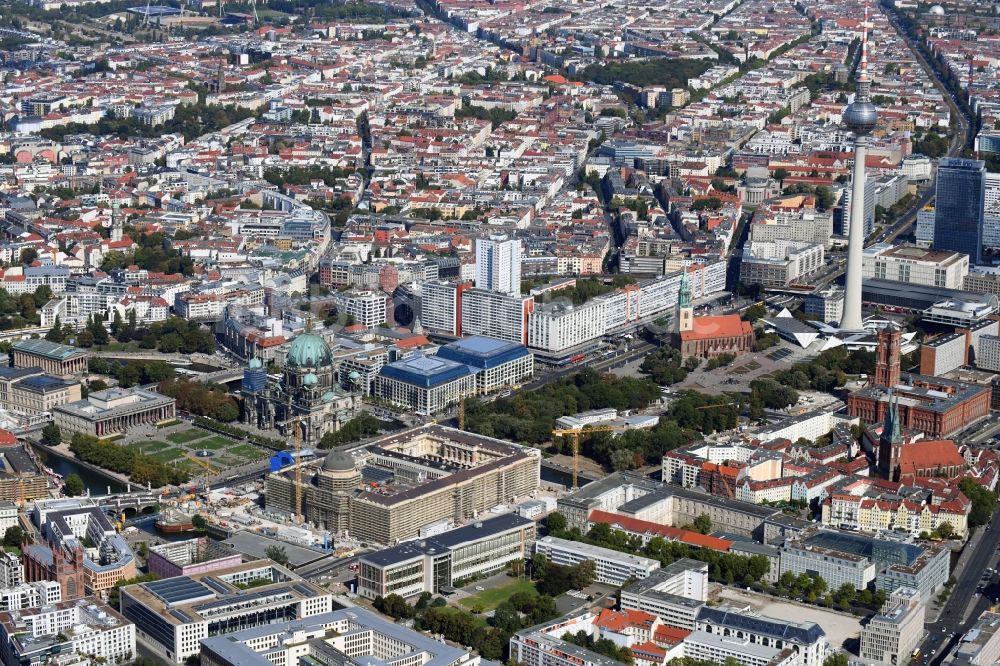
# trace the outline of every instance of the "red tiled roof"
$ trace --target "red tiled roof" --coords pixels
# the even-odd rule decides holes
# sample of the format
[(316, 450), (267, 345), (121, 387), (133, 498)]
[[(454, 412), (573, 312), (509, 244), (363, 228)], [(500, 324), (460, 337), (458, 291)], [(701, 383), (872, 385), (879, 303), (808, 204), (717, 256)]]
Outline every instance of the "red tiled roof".
[(694, 546), (712, 549), (722, 552), (728, 552), (732, 545), (731, 541), (661, 524), (595, 509), (589, 515), (590, 522), (606, 523), (623, 531), (639, 534), (648, 534), (662, 537), (669, 540), (680, 541)]
[(724, 337), (737, 337), (751, 333), (753, 329), (751, 324), (742, 320), (738, 315), (733, 314), (729, 315), (694, 317), (693, 322), (693, 330), (680, 333), (682, 341)]
[(915, 473), (940, 467), (964, 467), (967, 463), (953, 440), (918, 440), (901, 447), (899, 465), (902, 474)]

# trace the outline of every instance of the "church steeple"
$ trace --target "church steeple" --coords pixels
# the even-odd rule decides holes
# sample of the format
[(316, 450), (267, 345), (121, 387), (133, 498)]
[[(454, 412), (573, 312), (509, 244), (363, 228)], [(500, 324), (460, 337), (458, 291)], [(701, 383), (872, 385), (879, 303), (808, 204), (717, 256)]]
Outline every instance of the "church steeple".
[(693, 330), (693, 309), (691, 305), (691, 291), (687, 267), (682, 270), (681, 279), (678, 294), (676, 324), (678, 334)]
[(878, 469), (880, 476), (889, 480), (897, 480), (901, 450), (903, 443), (898, 404), (898, 399), (890, 388), (884, 422), (878, 445)]
[(890, 389), (888, 404), (883, 427), (882, 436), (892, 443), (898, 443), (902, 441), (900, 429), (898, 406), (898, 396), (895, 396)]

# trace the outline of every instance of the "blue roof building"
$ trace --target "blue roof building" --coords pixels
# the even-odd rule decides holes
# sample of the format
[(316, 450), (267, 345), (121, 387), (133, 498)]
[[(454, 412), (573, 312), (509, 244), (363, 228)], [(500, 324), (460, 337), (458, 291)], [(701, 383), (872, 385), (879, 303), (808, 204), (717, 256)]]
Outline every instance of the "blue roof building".
[(471, 336), (442, 346), (437, 353), (438, 358), (443, 358), (467, 365), (476, 372), (476, 386), (478, 394), (488, 394), (505, 388), (514, 387), (519, 383), (532, 377), (534, 369), (534, 356), (524, 345), (483, 336)]
[(457, 402), (464, 396), (476, 393), (475, 371), (470, 366), (443, 358), (415, 354), (382, 367), (376, 377), (374, 392), (376, 396), (410, 408), (421, 414), (429, 415)]

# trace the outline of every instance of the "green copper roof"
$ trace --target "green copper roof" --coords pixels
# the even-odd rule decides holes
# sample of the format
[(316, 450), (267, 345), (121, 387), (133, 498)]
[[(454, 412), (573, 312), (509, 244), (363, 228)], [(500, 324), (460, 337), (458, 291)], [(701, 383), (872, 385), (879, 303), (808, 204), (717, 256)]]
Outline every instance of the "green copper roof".
[(309, 367), (313, 368), (332, 365), (332, 354), (329, 347), (322, 337), (312, 333), (304, 332), (294, 339), (287, 356), (286, 365), (290, 367)]
[(678, 295), (678, 305), (682, 308), (688, 308), (691, 304), (691, 289), (687, 270), (685, 267), (682, 271), (682, 275)]

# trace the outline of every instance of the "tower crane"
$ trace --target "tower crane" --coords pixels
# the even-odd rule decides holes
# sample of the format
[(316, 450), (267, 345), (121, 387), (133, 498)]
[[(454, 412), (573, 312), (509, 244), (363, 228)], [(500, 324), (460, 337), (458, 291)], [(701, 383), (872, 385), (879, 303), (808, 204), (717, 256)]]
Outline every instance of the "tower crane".
[(579, 437), (582, 432), (607, 432), (614, 431), (615, 428), (608, 426), (585, 426), (584, 427), (557, 429), (552, 430), (552, 438), (569, 436), (571, 438), (572, 450), (572, 489), (578, 489), (579, 449)]

